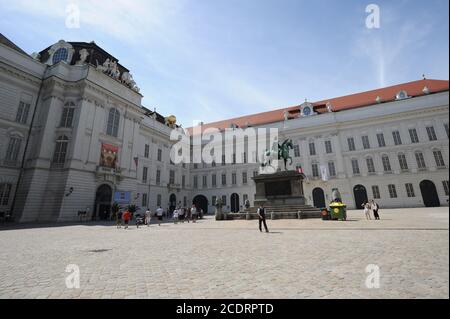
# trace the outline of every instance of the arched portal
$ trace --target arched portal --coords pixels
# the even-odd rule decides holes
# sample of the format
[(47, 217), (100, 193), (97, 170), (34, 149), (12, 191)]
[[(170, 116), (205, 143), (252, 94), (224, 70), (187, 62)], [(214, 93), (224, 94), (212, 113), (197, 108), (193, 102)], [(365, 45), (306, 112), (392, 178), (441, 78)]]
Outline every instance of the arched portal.
[(202, 195), (198, 195), (194, 197), (193, 202), (197, 209), (201, 209), (203, 210), (203, 214), (207, 214), (208, 212), (208, 201), (206, 197)]
[(313, 202), (315, 207), (318, 208), (325, 208), (326, 206), (325, 199), (325, 195), (323, 189), (318, 187), (319, 188), (315, 188), (312, 193), (313, 197)]
[(169, 210), (170, 214), (172, 214), (176, 207), (177, 203), (177, 199), (175, 194), (171, 194), (169, 198)]
[(428, 180), (424, 180), (419, 184), (424, 204), (427, 207), (438, 207), (440, 206), (440, 202), (438, 194), (435, 185), (432, 181)]
[(363, 209), (362, 205), (368, 201), (368, 197), (366, 189), (363, 185), (356, 185), (353, 190), (354, 194), (356, 209)]
[(92, 219), (95, 220), (98, 218), (101, 220), (105, 220), (109, 218), (110, 213), (111, 209), (112, 197), (112, 189), (108, 184), (104, 184), (99, 186), (96, 192), (95, 203), (94, 207), (95, 209), (92, 216)]
[(240, 206), (239, 199), (239, 195), (235, 193), (233, 193), (230, 198), (231, 206), (231, 211), (232, 213), (236, 213), (239, 212)]

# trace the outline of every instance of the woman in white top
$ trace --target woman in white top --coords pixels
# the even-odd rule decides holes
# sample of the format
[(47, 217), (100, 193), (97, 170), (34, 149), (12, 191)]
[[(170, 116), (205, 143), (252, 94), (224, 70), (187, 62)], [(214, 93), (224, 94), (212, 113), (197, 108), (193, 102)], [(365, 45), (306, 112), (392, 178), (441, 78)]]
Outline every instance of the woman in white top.
[(151, 212), (148, 208), (145, 213), (145, 223), (149, 228), (151, 221)]
[(370, 211), (371, 207), (370, 203), (366, 202), (364, 205), (364, 212), (367, 220), (371, 220)]
[(174, 224), (177, 224), (178, 223), (179, 213), (178, 209), (175, 209), (173, 212), (173, 216)]

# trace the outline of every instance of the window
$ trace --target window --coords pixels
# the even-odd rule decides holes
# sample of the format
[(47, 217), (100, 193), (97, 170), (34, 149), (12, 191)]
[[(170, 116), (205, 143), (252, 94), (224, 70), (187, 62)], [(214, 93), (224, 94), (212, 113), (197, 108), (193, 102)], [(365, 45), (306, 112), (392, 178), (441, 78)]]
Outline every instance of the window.
[(387, 155), (383, 155), (382, 158), (383, 168), (385, 172), (391, 172), (392, 170), (389, 158)]
[(310, 142), (312, 143), (309, 143), (309, 147), (310, 155), (312, 156), (316, 155), (316, 151), (314, 142)]
[(65, 128), (71, 128), (72, 126), (73, 118), (75, 109), (72, 107), (64, 107), (63, 110), (60, 123), (60, 127)]
[(318, 164), (314, 163), (313, 165), (312, 163), (312, 176), (315, 177), (319, 177), (319, 173)]
[(66, 159), (67, 148), (68, 144), (68, 138), (65, 136), (59, 136), (57, 140), (53, 159), (53, 163), (58, 164), (64, 164)]
[(169, 184), (174, 185), (175, 183), (175, 172), (174, 170), (170, 170), (169, 173)]
[(332, 146), (331, 141), (325, 141), (325, 149), (327, 154), (329, 154), (333, 152), (332, 150)]
[(202, 177), (202, 184), (203, 188), (207, 188), (207, 176), (206, 175)]
[(158, 149), (157, 154), (157, 160), (161, 162), (162, 160), (162, 149)]
[(398, 158), (400, 167), (402, 170), (408, 170), (408, 164), (406, 158), (407, 157), (403, 154), (398, 154)]
[(6, 161), (11, 162), (16, 162), (18, 158), (21, 144), (21, 139), (18, 137), (11, 137), (8, 146), (6, 156)]
[(429, 140), (432, 141), (438, 140), (437, 139), (437, 138), (434, 127), (432, 126), (428, 126), (430, 127), (426, 127), (427, 132)]
[(359, 175), (360, 173), (359, 164), (357, 159), (352, 159), (351, 161), (353, 174), (355, 175)]
[(405, 186), (407, 194), (407, 197), (415, 197), (414, 188), (413, 189), (413, 184), (409, 183), (406, 183)]
[(217, 186), (217, 178), (216, 174), (213, 174), (212, 177), (212, 186), (215, 187)]
[(193, 168), (196, 169), (198, 169), (198, 164), (196, 163), (195, 162)]
[(187, 198), (185, 195), (183, 198), (183, 206), (186, 207), (187, 205)]
[(379, 199), (381, 198), (379, 188), (379, 186), (375, 185), (373, 185), (372, 188), (373, 198), (375, 199)]
[(418, 168), (421, 169), (422, 169), (426, 168), (426, 164), (424, 158), (423, 153), (419, 152), (416, 152), (415, 155), (416, 160)]
[(370, 145), (369, 138), (368, 136), (362, 136), (362, 141), (364, 150), (365, 149), (370, 149)]
[(355, 151), (356, 147), (355, 149), (355, 145), (354, 138), (352, 137), (347, 139), (349, 151)]
[(143, 183), (146, 183), (147, 182), (148, 172), (148, 167), (143, 167), (143, 172), (142, 179)]
[(233, 165), (236, 164), (236, 154), (232, 154), (232, 163)]
[(162, 203), (162, 197), (159, 193), (157, 196), (157, 206), (160, 207)]
[(433, 153), (436, 164), (436, 166), (441, 168), (446, 166), (445, 165), (445, 164), (441, 151), (437, 150), (434, 150)]
[(0, 205), (3, 206), (7, 206), (9, 202), (9, 199), (12, 187), (12, 184), (7, 183), (4, 183), (0, 184)]
[(161, 182), (161, 172), (162, 171), (158, 170), (156, 172), (156, 183), (158, 186)]
[(150, 148), (151, 147), (147, 144), (145, 144), (144, 149), (144, 156), (145, 158), (149, 158)]
[(226, 205), (227, 201), (227, 199), (226, 195), (223, 195), (222, 198), (222, 204), (225, 205)]
[(367, 167), (368, 173), (375, 173), (375, 168), (374, 164), (373, 159), (372, 157), (367, 157), (366, 160)]
[(294, 156), (296, 157), (300, 157), (300, 149), (299, 145), (294, 145)]
[(444, 128), (446, 132), (447, 137), (449, 138), (449, 123), (445, 123), (444, 126)]
[(216, 167), (216, 162), (214, 161), (212, 161), (211, 165), (212, 167)]
[(336, 175), (336, 171), (334, 162), (330, 161), (329, 163), (328, 161), (328, 168), (329, 174), (331, 177), (335, 177)]
[(377, 135), (377, 139), (379, 147), (385, 147), (386, 145), (384, 135), (383, 133), (378, 133)]
[(246, 164), (247, 164), (248, 160), (247, 159), (247, 154), (245, 151), (243, 154), (243, 163)]
[[(449, 181), (447, 180), (443, 181), (442, 182), (444, 190), (446, 196), (449, 196)], [(1, 191), (0, 193), (1, 195)]]
[(18, 112), (17, 113), (16, 118), (16, 122), (24, 124), (28, 123), (27, 122), (28, 116), (30, 108), (30, 104), (26, 103), (25, 103), (21, 101), (19, 104)]
[(186, 176), (184, 175), (182, 175), (182, 188), (185, 188), (186, 184)]
[(242, 182), (244, 185), (247, 184), (247, 172), (242, 172)]
[(395, 185), (393, 184), (389, 184), (388, 187), (390, 198), (397, 198), (397, 194)]
[(148, 206), (147, 203), (147, 193), (143, 193), (142, 196), (142, 201), (141, 205), (142, 207), (146, 207)]
[(395, 146), (396, 145), (400, 145), (402, 144), (401, 135), (400, 137), (400, 132), (398, 131), (393, 131), (392, 133)]
[(236, 173), (232, 173), (232, 185), (236, 185), (237, 184), (237, 180)]
[(222, 155), (222, 166), (225, 166), (226, 160), (225, 155)]
[(409, 130), (410, 137), (411, 139), (411, 143), (419, 143), (419, 139), (418, 137), (417, 130), (414, 128), (410, 129)]
[(119, 124), (120, 118), (120, 114), (118, 110), (114, 108), (113, 108), (111, 109), (110, 109), (108, 117), (107, 130), (107, 134), (111, 136), (117, 137), (118, 135)]
[(53, 55), (52, 61), (54, 65), (55, 64), (61, 61), (67, 61), (68, 57), (68, 50), (65, 48), (59, 48)]
[(226, 174), (222, 174), (221, 177), (222, 181), (222, 185), (225, 186), (227, 182), (226, 179)]
[(193, 179), (193, 186), (194, 188), (198, 188), (198, 176), (194, 176)]

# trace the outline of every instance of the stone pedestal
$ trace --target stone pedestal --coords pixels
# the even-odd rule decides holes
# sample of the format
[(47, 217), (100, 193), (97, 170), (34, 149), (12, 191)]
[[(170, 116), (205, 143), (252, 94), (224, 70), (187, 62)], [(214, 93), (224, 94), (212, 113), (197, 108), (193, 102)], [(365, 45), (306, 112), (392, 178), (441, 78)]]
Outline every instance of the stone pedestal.
[(256, 185), (255, 204), (255, 208), (262, 204), (266, 206), (275, 207), (273, 206), (292, 205), (305, 205), (305, 199), (303, 191), (303, 181), (306, 175), (293, 171), (283, 171), (272, 174), (263, 174), (253, 177)]

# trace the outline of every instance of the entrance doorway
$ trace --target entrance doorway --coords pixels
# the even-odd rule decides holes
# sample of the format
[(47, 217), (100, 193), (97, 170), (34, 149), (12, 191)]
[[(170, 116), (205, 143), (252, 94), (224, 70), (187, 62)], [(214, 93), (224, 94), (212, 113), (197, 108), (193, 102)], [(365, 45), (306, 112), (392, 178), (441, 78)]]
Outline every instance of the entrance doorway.
[(438, 207), (440, 206), (440, 202), (438, 194), (435, 185), (432, 181), (428, 180), (424, 180), (419, 184), (424, 204), (427, 207)]
[(171, 194), (169, 198), (169, 210), (170, 214), (172, 214), (176, 207), (177, 203), (177, 199), (175, 194)]
[(362, 205), (369, 200), (368, 199), (366, 188), (362, 185), (356, 185), (353, 190), (354, 194), (356, 209), (363, 209)]
[(326, 207), (325, 196), (324, 192), (322, 188), (315, 188), (312, 193), (313, 197), (313, 202), (315, 207), (318, 208), (324, 208)]
[(208, 201), (206, 197), (202, 195), (198, 195), (193, 199), (193, 203), (198, 209), (202, 209), (204, 214), (207, 214), (208, 212)]
[(239, 200), (239, 195), (235, 193), (234, 192), (231, 196), (230, 200), (231, 202), (231, 211), (232, 213), (236, 213), (239, 212), (240, 205)]
[(109, 185), (105, 184), (103, 184), (97, 189), (95, 201), (95, 209), (92, 216), (92, 220), (96, 220), (97, 218), (101, 220), (106, 220), (109, 218), (111, 211), (112, 193), (112, 189)]

